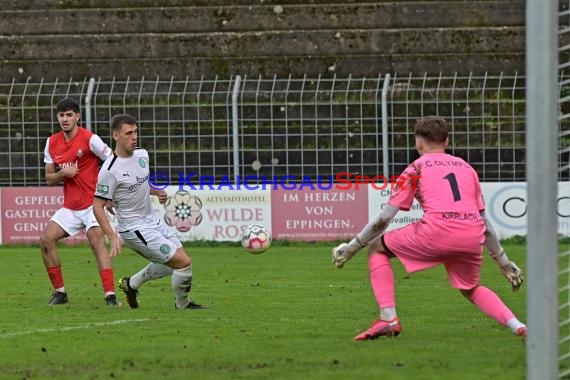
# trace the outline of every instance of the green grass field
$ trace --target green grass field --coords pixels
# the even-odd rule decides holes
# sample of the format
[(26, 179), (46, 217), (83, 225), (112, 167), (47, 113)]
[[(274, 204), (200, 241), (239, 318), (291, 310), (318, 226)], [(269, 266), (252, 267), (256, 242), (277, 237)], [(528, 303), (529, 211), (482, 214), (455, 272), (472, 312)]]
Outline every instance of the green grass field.
[[(3, 294), (0, 305), (0, 379), (13, 379), (278, 379), (521, 379), (525, 377), (525, 347), (522, 340), (483, 314), (449, 286), (442, 267), (408, 276), (398, 262), (394, 262), (398, 308), (403, 330), (399, 337), (357, 342), (352, 338), (376, 319), (378, 311), (369, 285), (365, 251), (361, 252), (340, 271), (332, 266), (329, 253), (334, 243), (275, 245), (264, 255), (252, 255), (235, 246), (187, 246), (194, 263), (192, 299), (207, 306), (210, 310), (175, 310), (169, 277), (145, 284), (139, 292), (140, 309), (129, 309), (122, 294), (123, 308), (111, 308), (105, 305), (93, 257), (88, 247), (60, 247), (66, 288), (70, 298), (69, 305), (47, 306), (51, 286), (36, 247), (1, 247), (0, 253), (4, 269), (0, 279)], [(513, 293), (493, 262), (486, 257), (481, 282), (495, 290), (522, 320), (526, 320), (525, 291)], [(145, 260), (126, 248), (115, 260), (115, 274), (117, 278), (134, 273), (146, 264)], [(507, 245), (507, 253), (519, 264), (524, 265), (524, 245)]]

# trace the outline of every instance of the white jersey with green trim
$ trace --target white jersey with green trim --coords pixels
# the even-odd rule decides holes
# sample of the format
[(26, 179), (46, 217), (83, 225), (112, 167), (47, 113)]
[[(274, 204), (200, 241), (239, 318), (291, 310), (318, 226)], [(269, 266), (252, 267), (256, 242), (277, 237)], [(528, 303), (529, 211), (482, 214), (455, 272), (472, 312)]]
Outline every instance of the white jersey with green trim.
[(150, 187), (148, 182), (149, 174), (149, 155), (145, 149), (137, 148), (129, 158), (118, 157), (114, 154), (106, 159), (99, 172), (98, 181), (95, 193), (95, 197), (113, 201), (118, 223), (118, 230), (121, 232), (158, 223), (159, 219), (152, 207), (150, 197)]

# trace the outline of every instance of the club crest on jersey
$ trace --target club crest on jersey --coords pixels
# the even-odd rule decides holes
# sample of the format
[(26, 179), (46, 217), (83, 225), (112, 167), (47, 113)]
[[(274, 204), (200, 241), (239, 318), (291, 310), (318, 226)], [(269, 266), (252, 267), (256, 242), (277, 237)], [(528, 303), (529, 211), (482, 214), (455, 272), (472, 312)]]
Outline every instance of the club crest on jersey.
[(145, 159), (141, 158), (139, 158), (138, 162), (140, 167), (142, 168), (146, 168), (147, 164)]
[(77, 153), (77, 157), (80, 158), (83, 156), (83, 151), (82, 149), (78, 149)]
[(160, 249), (159, 247), (161, 253), (166, 255), (170, 253), (170, 249), (169, 245), (165, 244), (164, 244), (160, 246)]

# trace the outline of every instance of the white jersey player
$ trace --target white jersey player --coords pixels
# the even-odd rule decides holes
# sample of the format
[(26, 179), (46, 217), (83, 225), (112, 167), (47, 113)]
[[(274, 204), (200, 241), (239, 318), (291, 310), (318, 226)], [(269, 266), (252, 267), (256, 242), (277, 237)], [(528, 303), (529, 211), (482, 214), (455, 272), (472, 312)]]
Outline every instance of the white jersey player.
[[(149, 157), (146, 150), (137, 148), (137, 129), (136, 120), (130, 115), (121, 114), (113, 117), (111, 123), (112, 134), (116, 144), (115, 153), (104, 162), (99, 173), (93, 207), (95, 216), (104, 232), (111, 242), (110, 256), (116, 256), (120, 251), (123, 243), (151, 262), (144, 268), (132, 276), (122, 278), (119, 285), (126, 295), (127, 301), (131, 308), (138, 308), (138, 289), (145, 282), (172, 274), (172, 286), (176, 299), (175, 304), (176, 308), (200, 309), (204, 307), (189, 300), (192, 278), (192, 262), (174, 231), (163, 223), (161, 219), (154, 211), (151, 204), (150, 195), (158, 196), (160, 204), (167, 201), (167, 192), (151, 189), (148, 182), (149, 172)], [(105, 205), (108, 200), (113, 200), (118, 222), (118, 235), (113, 229), (105, 213)]]

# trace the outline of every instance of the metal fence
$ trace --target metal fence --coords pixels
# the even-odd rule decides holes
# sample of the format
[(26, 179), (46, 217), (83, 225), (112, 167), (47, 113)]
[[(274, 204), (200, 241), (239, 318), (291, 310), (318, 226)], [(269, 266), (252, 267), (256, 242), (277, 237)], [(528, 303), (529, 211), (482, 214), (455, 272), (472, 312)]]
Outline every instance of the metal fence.
[(83, 122), (111, 145), (109, 121), (115, 113), (130, 113), (139, 120), (141, 145), (151, 153), (153, 170), (167, 173), (171, 179), (177, 179), (179, 174), (192, 172), (218, 180), (235, 175), (325, 177), (341, 172), (372, 176), (385, 173), (398, 175), (416, 155), (412, 130), (416, 119), (430, 114), (446, 117), (451, 125), (451, 152), (466, 159), (475, 167), (483, 181), (519, 181), (525, 179), (525, 78), (515, 73), (511, 75), (457, 75), (449, 76), (379, 75), (373, 78), (357, 77), (320, 77), (284, 78), (240, 77), (205, 79), (146, 78), (119, 80), (89, 79), (48, 82), (16, 82), (0, 84), (0, 186), (43, 185), (43, 151), (47, 137), (59, 129), (54, 106), (64, 96), (76, 97), (82, 104)]

